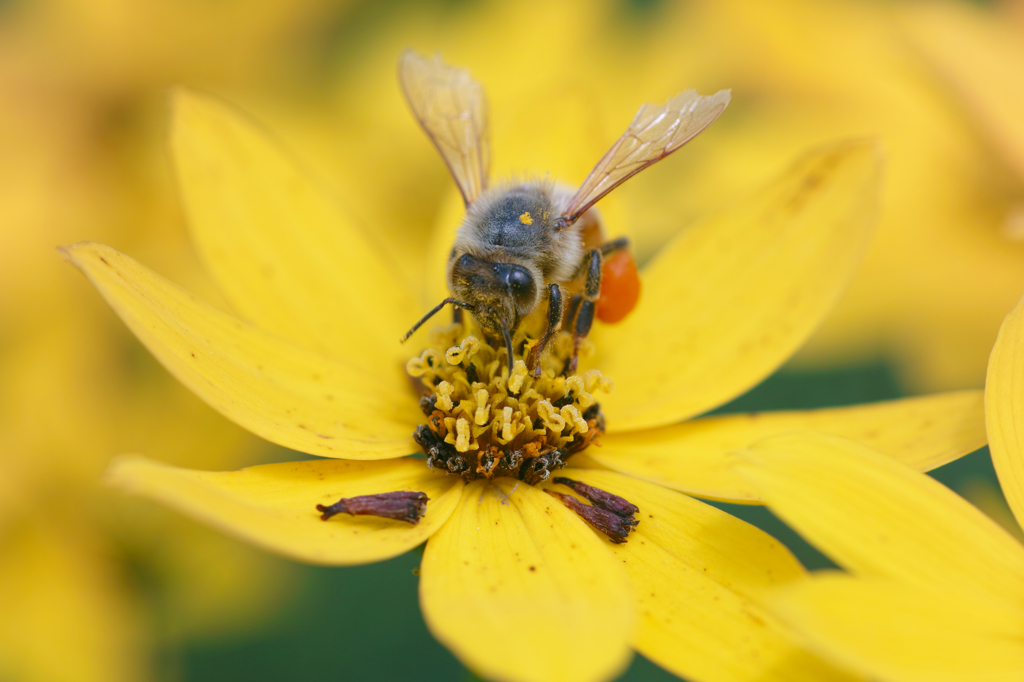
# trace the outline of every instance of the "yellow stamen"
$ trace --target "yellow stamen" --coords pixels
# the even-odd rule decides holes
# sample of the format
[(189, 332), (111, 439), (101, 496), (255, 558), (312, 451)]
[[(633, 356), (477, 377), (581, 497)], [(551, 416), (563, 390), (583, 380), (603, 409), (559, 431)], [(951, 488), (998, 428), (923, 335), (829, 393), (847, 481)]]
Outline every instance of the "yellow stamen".
[(455, 444), (457, 452), (467, 452), (471, 446), (469, 435), (470, 429), (469, 422), (463, 418), (459, 418), (456, 422), (457, 439)]
[(448, 363), (454, 365), (460, 364), (463, 360), (471, 358), (479, 350), (480, 344), (478, 340), (472, 336), (467, 337), (456, 347), (449, 348), (445, 356)]
[[(510, 375), (504, 346), (493, 347), (472, 335), (465, 336), (459, 324), (433, 330), (430, 347), (407, 363), (408, 373), (419, 380), (425, 394), (424, 409), (430, 418), (418, 431), (417, 439), (428, 455), (428, 464), (467, 478), (510, 476), (534, 485), (603, 433), (604, 421), (593, 393), (609, 390), (612, 384), (597, 370), (566, 376), (562, 373), (573, 348), (572, 337), (565, 332), (551, 342), (550, 351), (541, 360), (541, 376), (535, 378), (521, 357), (515, 357)], [(529, 354), (530, 341), (522, 339), (515, 345)]]
[(486, 425), (488, 421), (489, 412), (488, 414), (487, 403), (489, 394), (486, 388), (481, 388), (476, 393), (476, 398), (477, 406), (474, 417), (474, 420), (477, 425)]
[(553, 432), (560, 434), (566, 425), (566, 421), (553, 406), (548, 400), (540, 400), (537, 406), (540, 417), (545, 426)]
[(454, 392), (455, 388), (452, 384), (446, 381), (442, 381), (437, 387), (436, 392), (437, 405), (443, 412), (450, 412), (453, 408), (453, 403), (450, 396)]
[(585, 434), (588, 430), (588, 424), (582, 417), (578, 409), (572, 405), (564, 405), (560, 411), (560, 415), (565, 424), (572, 424), (572, 433)]
[(525, 362), (518, 360), (514, 363), (512, 374), (508, 379), (507, 386), (509, 393), (514, 395), (519, 393), (527, 376), (528, 372)]

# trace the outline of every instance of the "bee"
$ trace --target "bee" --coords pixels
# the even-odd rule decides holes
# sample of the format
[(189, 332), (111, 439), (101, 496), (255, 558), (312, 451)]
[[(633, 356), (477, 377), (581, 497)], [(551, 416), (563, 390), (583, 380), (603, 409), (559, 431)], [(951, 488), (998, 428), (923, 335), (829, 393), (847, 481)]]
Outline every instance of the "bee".
[(625, 132), (599, 160), (577, 191), (546, 180), (511, 181), (490, 185), (488, 108), (482, 87), (463, 69), (447, 66), (437, 54), (431, 60), (409, 50), (399, 60), (399, 81), (411, 110), (443, 158), (465, 202), (466, 213), (456, 237), (447, 266), (447, 282), (451, 296), (433, 308), (402, 338), (403, 342), (445, 305), (454, 305), (456, 320), (464, 309), (472, 313), (486, 339), (493, 344), (505, 343), (510, 373), (513, 361), (512, 337), (527, 317), (542, 316), (543, 332), (530, 353), (527, 366), (539, 377), (541, 353), (564, 325), (572, 333), (574, 348), (566, 371), (575, 371), (580, 341), (588, 335), (595, 317), (613, 323), (631, 311), (639, 294), (639, 281), (626, 237), (609, 241), (594, 205), (622, 182), (682, 147), (717, 119), (731, 99), (727, 89), (706, 98), (689, 89), (660, 106), (643, 104)]

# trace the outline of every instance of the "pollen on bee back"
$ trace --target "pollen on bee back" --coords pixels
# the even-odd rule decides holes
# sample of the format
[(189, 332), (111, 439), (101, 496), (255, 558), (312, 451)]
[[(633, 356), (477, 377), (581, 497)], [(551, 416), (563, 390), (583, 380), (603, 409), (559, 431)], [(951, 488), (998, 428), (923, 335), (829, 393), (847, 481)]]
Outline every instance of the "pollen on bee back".
[[(477, 478), (513, 477), (533, 485), (548, 478), (551, 472), (565, 465), (570, 456), (584, 449), (604, 432), (604, 418), (594, 394), (611, 391), (612, 382), (595, 369), (567, 376), (563, 371), (572, 352), (572, 340), (568, 333), (551, 344), (551, 350), (541, 360), (541, 376), (534, 378), (519, 353), (509, 373), (505, 347), (494, 347), (472, 335), (464, 335), (463, 325), (455, 324), (432, 331), (431, 346), (407, 363), (407, 371), (422, 390), (421, 406), (428, 421), (417, 428), (414, 437), (427, 456), (429, 466), (471, 480)], [(529, 352), (528, 343), (522, 352)]]

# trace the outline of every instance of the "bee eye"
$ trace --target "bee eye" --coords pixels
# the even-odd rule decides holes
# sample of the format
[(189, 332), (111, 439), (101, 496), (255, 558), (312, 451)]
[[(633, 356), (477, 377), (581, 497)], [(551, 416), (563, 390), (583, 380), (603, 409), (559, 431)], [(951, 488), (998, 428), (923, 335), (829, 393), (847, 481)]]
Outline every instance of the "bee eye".
[(511, 291), (517, 302), (524, 303), (528, 303), (532, 302), (535, 294), (535, 288), (534, 279), (528, 271), (518, 266), (514, 266), (511, 270), (508, 277), (508, 283)]

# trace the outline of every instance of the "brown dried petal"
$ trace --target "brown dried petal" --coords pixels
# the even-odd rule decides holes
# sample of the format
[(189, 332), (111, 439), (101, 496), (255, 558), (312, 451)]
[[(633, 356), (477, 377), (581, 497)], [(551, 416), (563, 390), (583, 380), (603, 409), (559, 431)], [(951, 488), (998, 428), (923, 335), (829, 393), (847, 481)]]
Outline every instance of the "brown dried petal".
[(331, 505), (317, 505), (316, 510), (322, 512), (321, 519), (325, 521), (338, 513), (347, 513), (351, 515), (370, 515), (404, 521), (416, 525), (425, 513), (428, 497), (424, 492), (395, 491), (397, 492), (343, 498)]
[(553, 482), (570, 488), (593, 504), (603, 509), (625, 517), (629, 517), (639, 512), (639, 508), (621, 497), (584, 483), (563, 477), (553, 478)]
[(593, 505), (586, 505), (573, 497), (549, 490), (545, 491), (560, 500), (563, 504), (582, 518), (594, 528), (604, 534), (614, 543), (620, 544), (626, 542), (629, 534), (638, 523), (631, 518), (627, 518)]

